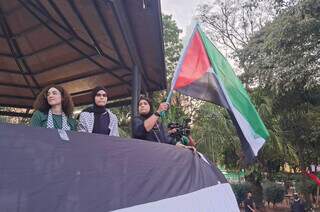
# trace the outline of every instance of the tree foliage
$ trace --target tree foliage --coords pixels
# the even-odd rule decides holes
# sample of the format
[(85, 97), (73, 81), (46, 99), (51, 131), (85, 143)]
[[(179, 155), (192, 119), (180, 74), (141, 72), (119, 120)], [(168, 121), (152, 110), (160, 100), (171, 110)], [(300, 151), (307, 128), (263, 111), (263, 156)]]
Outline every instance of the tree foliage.
[[(286, 146), (284, 153), (289, 152), (297, 157), (284, 157), (283, 159), (293, 166), (299, 165), (300, 170), (304, 170), (312, 162), (320, 160), (320, 106), (319, 102), (320, 82), (320, 44), (319, 40), (320, 36), (320, 2), (316, 0), (301, 0), (296, 4), (282, 11), (273, 21), (269, 23), (253, 36), (248, 45), (243, 47), (238, 53), (242, 64), (244, 68), (244, 73), (242, 79), (245, 79), (247, 84), (257, 89), (264, 90), (272, 100), (272, 111), (269, 121), (266, 121), (268, 128), (271, 132), (271, 136), (264, 148), (261, 157), (270, 156), (277, 146), (273, 145), (268, 148), (268, 144), (277, 137), (281, 142), (281, 146)], [(267, 123), (271, 120), (277, 121), (271, 124)]]
[(280, 14), (273, 22), (268, 24), (253, 37), (245, 48), (238, 52), (245, 68), (246, 66), (246, 78), (250, 84), (255, 84), (272, 89), (278, 92), (288, 91), (294, 89), (309, 89), (319, 84), (319, 79), (320, 75), (319, 68), (319, 63), (320, 45), (319, 40), (320, 32), (319, 28), (320, 24), (319, 15), (320, 15), (319, 8), (320, 3), (316, 0), (304, 0), (295, 6)]
[(252, 185), (249, 183), (244, 183), (240, 184), (231, 184), (232, 188), (233, 191), (236, 197), (238, 204), (242, 203), (246, 198), (247, 193), (252, 190)]
[(274, 205), (283, 201), (285, 193), (284, 187), (281, 185), (275, 183), (271, 183), (269, 182), (265, 184), (264, 185), (263, 192), (265, 201), (269, 202), (268, 203), (268, 205), (271, 201), (273, 204)]
[(284, 143), (289, 143), (296, 151), (299, 156), (300, 162), (303, 161), (309, 163), (313, 160), (319, 159), (319, 128), (319, 117), (320, 65), (319, 57), (320, 53), (320, 44), (319, 40), (320, 34), (320, 2), (315, 0), (303, 0), (293, 7), (282, 13), (253, 37), (247, 46), (240, 51), (244, 59), (244, 63), (248, 69), (245, 74), (249, 84), (256, 84), (263, 89), (267, 90), (272, 94), (271, 97), (273, 101), (272, 106), (275, 115), (279, 117), (279, 124), (281, 136), (285, 138)]
[(167, 15), (163, 14), (162, 16), (163, 26), (164, 47), (165, 53), (165, 59), (167, 71), (167, 81), (171, 81), (173, 73), (180, 56), (180, 53), (182, 49), (182, 42), (179, 36), (182, 31), (183, 30), (179, 29), (175, 21), (174, 19), (173, 21), (172, 15)]

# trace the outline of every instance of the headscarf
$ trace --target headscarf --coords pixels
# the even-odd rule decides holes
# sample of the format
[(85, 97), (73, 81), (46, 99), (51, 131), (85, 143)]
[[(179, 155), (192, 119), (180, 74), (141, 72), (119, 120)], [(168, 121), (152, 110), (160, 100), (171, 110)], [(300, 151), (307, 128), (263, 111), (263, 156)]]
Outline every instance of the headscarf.
[(92, 91), (91, 96), (93, 103), (93, 112), (98, 114), (102, 114), (102, 113), (106, 112), (106, 107), (104, 106), (100, 106), (96, 105), (95, 98), (98, 92), (102, 90), (106, 92), (107, 94), (107, 90), (104, 87), (100, 86), (95, 87)]
[(138, 114), (141, 116), (145, 118), (146, 119), (150, 117), (154, 112), (154, 111), (151, 99), (148, 98), (144, 96), (141, 96), (138, 102), (138, 107), (141, 100), (143, 100), (147, 101), (150, 107), (150, 109), (149, 113), (145, 114)]
[(92, 90), (91, 95), (93, 106), (86, 109), (83, 111), (94, 113), (94, 120), (93, 133), (96, 133), (109, 135), (110, 133), (109, 125), (110, 123), (110, 116), (108, 112), (107, 111), (106, 106), (98, 106), (95, 101), (95, 98), (98, 92), (102, 90), (106, 92), (107, 94), (107, 90), (103, 87), (101, 86), (97, 86)]

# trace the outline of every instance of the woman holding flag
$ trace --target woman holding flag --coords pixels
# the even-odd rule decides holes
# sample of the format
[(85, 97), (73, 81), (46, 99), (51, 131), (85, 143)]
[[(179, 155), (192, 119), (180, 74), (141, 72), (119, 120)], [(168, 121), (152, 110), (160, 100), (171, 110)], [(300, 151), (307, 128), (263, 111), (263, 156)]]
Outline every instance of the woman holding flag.
[(152, 106), (152, 102), (149, 98), (141, 97), (138, 102), (138, 108), (139, 116), (133, 118), (133, 138), (151, 141), (152, 142), (164, 143), (189, 148), (195, 151), (195, 148), (192, 146), (186, 146), (179, 142), (175, 144), (174, 138), (169, 135), (176, 132), (176, 129), (174, 129), (167, 131), (163, 124), (159, 122), (160, 114), (167, 111), (169, 108), (169, 104), (165, 102), (160, 103), (155, 113)]
[(138, 108), (139, 116), (135, 117), (134, 116), (133, 123), (133, 138), (134, 138), (156, 142), (163, 143), (172, 144), (173, 141), (166, 132), (164, 127), (160, 122), (159, 124), (160, 113), (168, 110), (169, 106), (167, 103), (161, 103), (158, 108), (156, 112), (154, 112), (152, 107), (152, 103), (150, 99), (145, 97), (141, 97), (138, 102)]

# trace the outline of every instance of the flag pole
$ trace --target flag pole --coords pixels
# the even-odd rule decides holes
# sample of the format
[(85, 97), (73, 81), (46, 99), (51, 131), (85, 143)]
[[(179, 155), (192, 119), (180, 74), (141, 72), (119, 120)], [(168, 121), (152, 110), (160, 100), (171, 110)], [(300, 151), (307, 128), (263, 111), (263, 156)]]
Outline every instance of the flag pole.
[(170, 105), (170, 103), (173, 93), (173, 89), (170, 89), (169, 94), (168, 94), (166, 99), (166, 103)]

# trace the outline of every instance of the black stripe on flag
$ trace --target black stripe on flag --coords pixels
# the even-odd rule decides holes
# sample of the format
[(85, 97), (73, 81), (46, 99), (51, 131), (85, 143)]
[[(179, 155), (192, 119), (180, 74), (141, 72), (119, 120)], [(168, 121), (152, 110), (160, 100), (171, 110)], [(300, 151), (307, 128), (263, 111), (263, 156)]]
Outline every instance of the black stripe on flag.
[(200, 79), (194, 81), (183, 88), (175, 89), (179, 92), (186, 95), (191, 96), (195, 98), (214, 103), (228, 109), (228, 105), (218, 82), (214, 74), (210, 71), (209, 71), (203, 75)]

